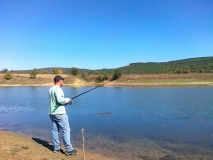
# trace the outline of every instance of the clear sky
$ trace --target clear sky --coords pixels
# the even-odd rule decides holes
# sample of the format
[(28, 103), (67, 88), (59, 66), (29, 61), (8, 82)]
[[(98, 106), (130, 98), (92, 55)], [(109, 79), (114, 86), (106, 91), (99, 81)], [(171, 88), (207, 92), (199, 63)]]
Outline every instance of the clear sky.
[(162, 62), (181, 59), (197, 57), (213, 56), (213, 0), (0, 0), (0, 70), (7, 67), (9, 70), (38, 68), (49, 67), (74, 67), (92, 69), (115, 68), (127, 65), (134, 62)]

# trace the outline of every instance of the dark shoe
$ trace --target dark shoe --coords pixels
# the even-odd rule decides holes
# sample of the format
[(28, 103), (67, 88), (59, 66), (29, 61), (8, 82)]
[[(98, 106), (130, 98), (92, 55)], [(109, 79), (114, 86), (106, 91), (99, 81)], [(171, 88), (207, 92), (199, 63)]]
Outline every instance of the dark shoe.
[(65, 155), (77, 155), (78, 151), (73, 149), (72, 151), (65, 151)]
[(62, 150), (60, 148), (59, 150), (55, 150), (52, 152), (57, 153), (61, 153)]

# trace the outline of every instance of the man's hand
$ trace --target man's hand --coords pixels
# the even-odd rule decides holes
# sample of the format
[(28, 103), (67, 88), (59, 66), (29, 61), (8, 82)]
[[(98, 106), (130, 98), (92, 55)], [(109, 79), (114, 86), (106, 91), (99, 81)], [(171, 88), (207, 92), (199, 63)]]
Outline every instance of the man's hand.
[(70, 105), (72, 104), (72, 99), (70, 98), (68, 102), (66, 103)]

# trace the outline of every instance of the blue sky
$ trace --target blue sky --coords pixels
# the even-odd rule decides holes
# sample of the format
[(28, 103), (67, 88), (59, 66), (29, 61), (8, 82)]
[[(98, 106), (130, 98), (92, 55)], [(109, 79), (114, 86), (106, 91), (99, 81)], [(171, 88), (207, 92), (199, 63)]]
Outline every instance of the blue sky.
[(197, 57), (213, 56), (213, 0), (59, 0), (37, 0), (33, 1), (29, 0), (0, 0), (0, 70), (7, 67), (9, 70), (38, 68), (49, 67), (74, 67), (91, 69), (112, 68), (121, 67), (133, 62), (162, 62), (181, 59)]

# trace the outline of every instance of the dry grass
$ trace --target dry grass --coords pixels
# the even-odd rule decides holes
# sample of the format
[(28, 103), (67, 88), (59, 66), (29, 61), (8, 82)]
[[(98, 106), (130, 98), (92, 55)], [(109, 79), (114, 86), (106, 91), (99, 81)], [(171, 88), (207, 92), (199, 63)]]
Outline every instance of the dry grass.
[(205, 85), (212, 86), (213, 84), (213, 74), (211, 73), (195, 73), (191, 74), (140, 74), (124, 75), (116, 81), (108, 85), (135, 86), (179, 86), (198, 86)]
[(151, 80), (167, 79), (171, 80), (172, 79), (195, 79), (206, 80), (213, 79), (213, 73), (193, 73), (189, 74), (138, 74), (126, 75), (122, 75), (122, 76), (119, 80), (119, 81), (132, 80), (136, 80), (153, 79)]
[[(150, 86), (163, 85), (213, 85), (213, 73), (194, 73), (192, 74), (140, 74), (122, 75), (122, 77), (115, 81), (108, 84), (112, 86), (116, 85), (122, 85), (133, 86), (137, 85), (141, 86), (152, 85)], [(12, 86), (17, 85), (34, 86), (50, 86), (54, 84), (53, 79), (55, 75), (51, 74), (38, 74), (36, 78), (34, 79), (30, 78), (29, 74), (14, 74), (12, 79), (10, 80), (6, 80), (3, 78), (4, 74), (0, 74), (0, 85), (3, 86), (7, 86), (5, 85)], [(100, 84), (96, 82), (96, 77), (97, 79), (98, 75), (91, 75), (87, 76), (85, 80), (79, 77), (77, 77), (70, 75), (63, 74), (62, 76), (65, 78), (65, 85), (78, 86), (92, 86)], [(112, 78), (112, 74), (107, 77)]]
[[(42, 85), (48, 85), (46, 86), (52, 85), (54, 84), (53, 79), (55, 75), (51, 74), (38, 74), (35, 79), (31, 78), (30, 78), (29, 74), (13, 74), (13, 78), (10, 80), (6, 80), (3, 78), (4, 74), (0, 74), (0, 85)], [(75, 77), (71, 75), (62, 75), (65, 79), (65, 84), (70, 84), (77, 85), (78, 83), (78, 78)], [(82, 81), (83, 83), (83, 80)]]

